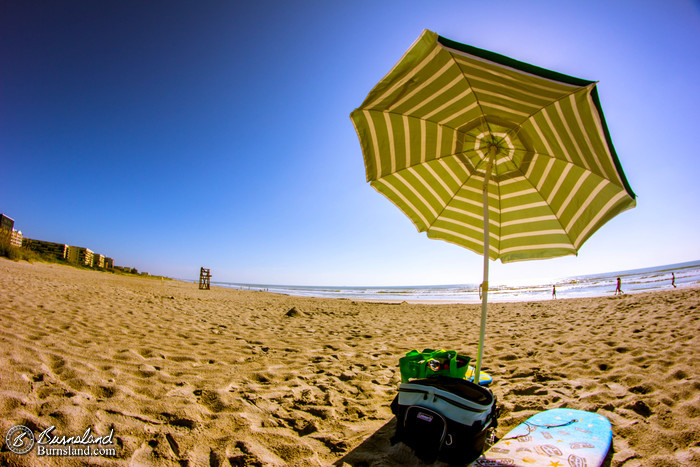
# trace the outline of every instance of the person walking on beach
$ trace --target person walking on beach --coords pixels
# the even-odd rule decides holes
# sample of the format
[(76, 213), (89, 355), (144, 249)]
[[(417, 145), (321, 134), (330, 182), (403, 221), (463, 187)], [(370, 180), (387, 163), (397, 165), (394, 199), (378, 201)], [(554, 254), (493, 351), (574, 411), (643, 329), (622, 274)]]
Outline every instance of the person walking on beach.
[(676, 273), (672, 272), (672, 285), (675, 289), (676, 288), (675, 281), (675, 274)]
[(615, 295), (622, 294), (623, 292), (621, 289), (621, 279), (619, 276), (617, 279), (617, 286), (615, 291)]
[(556, 299), (556, 285), (553, 285), (552, 294), (552, 298), (555, 299)]

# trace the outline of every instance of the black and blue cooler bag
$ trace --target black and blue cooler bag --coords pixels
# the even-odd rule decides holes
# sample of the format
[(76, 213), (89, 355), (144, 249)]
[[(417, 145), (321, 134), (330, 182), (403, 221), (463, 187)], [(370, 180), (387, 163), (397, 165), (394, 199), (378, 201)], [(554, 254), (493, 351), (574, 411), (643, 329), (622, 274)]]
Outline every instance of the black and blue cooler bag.
[(400, 383), (398, 395), (392, 403), (392, 410), (397, 418), (396, 436), (391, 441), (402, 442), (412, 448), (416, 456), (424, 462), (432, 463), (438, 460), (454, 465), (464, 465), (470, 463), (482, 454), (489, 429), (496, 427), (498, 415), (495, 396), (490, 390), (463, 379), (440, 376)]

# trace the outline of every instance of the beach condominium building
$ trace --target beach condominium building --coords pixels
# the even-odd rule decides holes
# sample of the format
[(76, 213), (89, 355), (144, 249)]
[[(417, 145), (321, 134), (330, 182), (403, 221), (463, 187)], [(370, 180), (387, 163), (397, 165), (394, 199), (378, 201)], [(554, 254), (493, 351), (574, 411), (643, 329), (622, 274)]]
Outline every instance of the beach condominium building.
[(67, 259), (67, 255), (69, 247), (65, 244), (44, 241), (28, 238), (23, 238), (21, 242), (21, 246), (46, 256), (50, 256), (59, 259)]
[(22, 233), (14, 230), (14, 220), (3, 214), (0, 214), (0, 245), (20, 247), (22, 243)]
[(88, 248), (72, 246), (68, 246), (68, 251), (67, 258), (69, 262), (87, 266), (92, 266), (93, 262), (93, 257), (94, 253), (90, 250)]
[(98, 268), (104, 268), (105, 266), (105, 257), (101, 254), (94, 253), (93, 256), (92, 266)]
[(14, 247), (19, 248), (22, 246), (23, 239), (23, 235), (21, 231), (18, 231), (13, 229), (10, 235), (10, 240), (9, 244)]
[(0, 229), (11, 231), (13, 230), (14, 226), (14, 220), (3, 214), (0, 214)]
[(4, 228), (0, 228), (0, 245), (17, 247), (18, 248), (22, 246), (22, 240), (23, 236), (21, 231), (17, 231), (13, 229), (9, 230)]

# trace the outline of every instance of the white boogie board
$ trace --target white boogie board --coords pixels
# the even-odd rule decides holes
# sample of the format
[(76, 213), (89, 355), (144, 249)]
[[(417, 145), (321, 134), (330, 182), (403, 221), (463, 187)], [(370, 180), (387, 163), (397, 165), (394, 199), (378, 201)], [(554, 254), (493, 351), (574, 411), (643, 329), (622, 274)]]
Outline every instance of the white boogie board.
[(572, 409), (553, 409), (536, 414), (512, 430), (475, 461), (472, 466), (486, 467), (519, 466), (600, 467), (607, 456), (612, 440), (611, 423), (604, 417), (595, 413)]

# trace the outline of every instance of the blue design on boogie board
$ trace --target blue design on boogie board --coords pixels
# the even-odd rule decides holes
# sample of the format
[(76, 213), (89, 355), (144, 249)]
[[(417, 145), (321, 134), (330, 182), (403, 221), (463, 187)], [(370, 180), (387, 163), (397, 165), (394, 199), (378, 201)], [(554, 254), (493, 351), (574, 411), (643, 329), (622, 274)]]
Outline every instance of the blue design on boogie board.
[(491, 466), (531, 466), (536, 465), (558, 467), (594, 467), (602, 465), (609, 450), (612, 440), (611, 424), (606, 418), (598, 414), (574, 409), (553, 409), (536, 414), (513, 429), (471, 465), (480, 467)]

